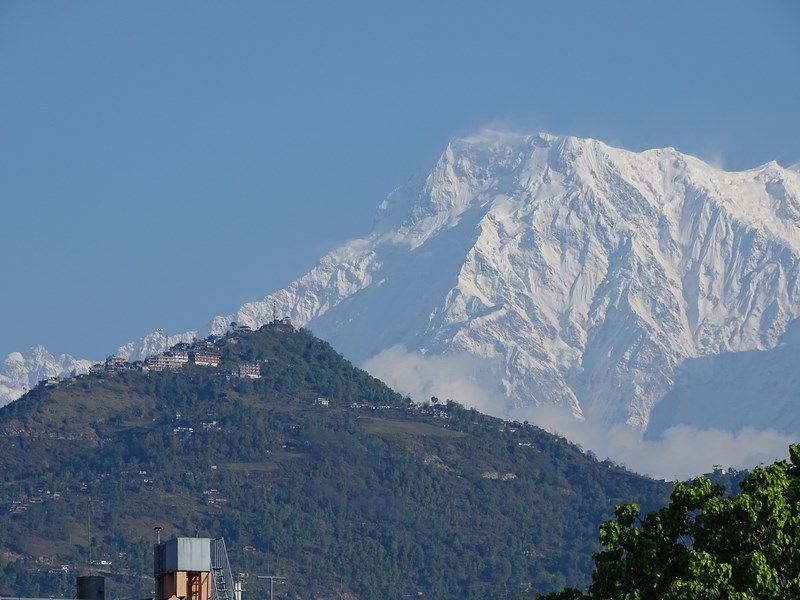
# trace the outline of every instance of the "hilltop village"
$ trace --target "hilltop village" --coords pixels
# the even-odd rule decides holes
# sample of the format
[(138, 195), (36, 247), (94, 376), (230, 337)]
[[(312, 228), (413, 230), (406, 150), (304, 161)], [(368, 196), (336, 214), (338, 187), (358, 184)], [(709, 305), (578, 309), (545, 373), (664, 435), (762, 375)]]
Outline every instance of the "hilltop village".
[[(228, 381), (234, 378), (257, 380), (262, 378), (262, 368), (267, 361), (243, 361), (235, 365), (235, 370), (220, 369), (221, 357), (218, 348), (220, 342), (224, 340), (234, 345), (245, 335), (270, 328), (288, 333), (296, 333), (297, 329), (293, 325), (289, 316), (282, 318), (276, 318), (256, 330), (246, 325), (231, 324), (230, 331), (223, 335), (212, 335), (205, 339), (178, 343), (163, 351), (148, 356), (145, 360), (130, 362), (121, 357), (114, 355), (110, 356), (103, 362), (92, 365), (88, 374), (73, 374), (69, 377), (62, 379), (52, 377), (40, 382), (39, 386), (52, 387), (62, 383), (67, 385), (94, 376), (106, 376), (131, 371), (145, 373), (178, 372), (187, 364), (216, 370), (215, 375)], [(408, 407), (410, 411), (420, 415), (438, 418), (446, 418), (448, 413), (447, 405), (452, 404), (453, 400), (448, 400), (446, 404), (434, 396), (427, 402), (417, 404), (408, 399)], [(530, 427), (530, 423), (513, 420), (506, 422), (506, 427), (513, 433), (516, 429)], [(371, 409), (396, 408), (389, 406), (374, 406), (355, 401), (348, 404), (351, 409), (367, 408)], [(328, 397), (318, 396), (313, 399), (313, 403), (320, 406), (329, 406)], [(176, 434), (194, 430), (181, 427), (176, 429)], [(203, 428), (208, 429), (209, 425), (203, 422)]]
[[(98, 363), (92, 366), (89, 373), (116, 372), (127, 370), (138, 370), (143, 372), (176, 371), (189, 363), (200, 366), (216, 368), (220, 363), (220, 355), (216, 349), (216, 342), (220, 337), (212, 335), (208, 338), (190, 343), (182, 342), (172, 346), (168, 350), (148, 356), (144, 361), (130, 363), (117, 356), (109, 356), (104, 363)], [(249, 362), (238, 365), (237, 373), (225, 372), (219, 374), (227, 377), (236, 376), (252, 379), (260, 378), (260, 364), (256, 362)], [(282, 319), (276, 319), (260, 328), (277, 327), (290, 331), (295, 331), (289, 316)], [(254, 331), (251, 327), (232, 323), (230, 335), (234, 344), (237, 336)]]
[[(51, 387), (63, 382), (84, 379), (89, 376), (130, 371), (147, 372), (178, 371), (186, 364), (215, 368), (220, 366), (220, 355), (217, 349), (217, 342), (225, 337), (231, 338), (232, 343), (236, 343), (236, 337), (254, 331), (250, 326), (233, 324), (230, 332), (223, 336), (212, 335), (205, 339), (178, 343), (161, 352), (148, 356), (145, 360), (130, 362), (122, 357), (114, 355), (107, 357), (104, 362), (96, 363), (91, 366), (88, 374), (73, 372), (69, 377), (63, 378), (52, 376), (39, 382), (38, 386)], [(221, 371), (217, 374), (225, 378), (238, 377), (258, 380), (261, 376), (261, 365), (257, 362), (246, 362), (238, 365), (237, 372)], [(273, 321), (258, 328), (276, 327), (288, 331), (296, 331), (289, 316)]]

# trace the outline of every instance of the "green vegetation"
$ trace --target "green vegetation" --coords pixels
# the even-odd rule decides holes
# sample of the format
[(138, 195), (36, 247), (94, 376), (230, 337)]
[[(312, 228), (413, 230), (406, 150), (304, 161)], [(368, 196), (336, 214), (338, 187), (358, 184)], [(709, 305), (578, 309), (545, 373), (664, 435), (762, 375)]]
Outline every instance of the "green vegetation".
[[(265, 593), (255, 575), (286, 575), (286, 583), (276, 586), (276, 598), (400, 598), (421, 595), (438, 600), (480, 598), (589, 585), (598, 524), (612, 516), (615, 504), (634, 499), (647, 509), (664, 505), (671, 487), (586, 456), (577, 446), (528, 424), (502, 422), (450, 401), (415, 405), (343, 359), (325, 343), (306, 332), (276, 325), (253, 332), (239, 331), (213, 341), (222, 360), (218, 369), (187, 364), (181, 371), (104, 373), (70, 379), (54, 387), (40, 387), (0, 411), (0, 503), (0, 590), (1, 594), (73, 596), (75, 575), (88, 573), (90, 560), (111, 562), (93, 568), (107, 576), (109, 597), (147, 598), (151, 591), (153, 527), (163, 526), (162, 535), (225, 536), (234, 570), (249, 574), (245, 585), (254, 597)], [(233, 377), (239, 363), (260, 361), (261, 379)]]
[(616, 507), (616, 518), (600, 526), (600, 539), (606, 549), (594, 555), (595, 569), (587, 596), (572, 588), (546, 597), (554, 600), (605, 599), (649, 600), (728, 599), (794, 599), (800, 597), (800, 446), (791, 445), (790, 462), (778, 461), (767, 467), (757, 467), (743, 479), (739, 495), (724, 496), (724, 488), (706, 478), (698, 478), (689, 485), (677, 483), (668, 506), (642, 517), (638, 504), (627, 504)]

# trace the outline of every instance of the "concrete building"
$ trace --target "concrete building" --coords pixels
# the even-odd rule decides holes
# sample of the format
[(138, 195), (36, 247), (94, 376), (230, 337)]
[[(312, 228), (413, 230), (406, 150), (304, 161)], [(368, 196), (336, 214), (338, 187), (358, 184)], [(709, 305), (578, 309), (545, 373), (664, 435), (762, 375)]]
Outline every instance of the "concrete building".
[(173, 371), (178, 370), (189, 360), (187, 351), (167, 351), (160, 354), (148, 357), (146, 364), (150, 371), (158, 371), (169, 370)]
[(238, 368), (238, 373), (239, 377), (254, 379), (258, 379), (261, 377), (260, 368), (260, 364), (256, 362), (241, 363)]
[(203, 366), (218, 367), (220, 360), (220, 355), (217, 353), (204, 350), (193, 350), (188, 353), (189, 362)]

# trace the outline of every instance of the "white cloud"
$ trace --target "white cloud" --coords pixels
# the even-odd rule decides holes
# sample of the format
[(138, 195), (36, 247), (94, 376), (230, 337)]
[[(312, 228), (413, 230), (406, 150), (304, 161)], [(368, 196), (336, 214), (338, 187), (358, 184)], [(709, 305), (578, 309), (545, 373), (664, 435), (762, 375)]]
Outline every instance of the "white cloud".
[(498, 408), (504, 406), (506, 401), (498, 391), (490, 388), (484, 381), (497, 381), (490, 361), (466, 354), (458, 355), (427, 356), (417, 352), (410, 352), (400, 344), (390, 348), (367, 360), (361, 367), (400, 393), (409, 396), (416, 402), (423, 402), (435, 396), (442, 400), (452, 399), (464, 405), (488, 414), (497, 415)]
[(549, 431), (557, 432), (601, 458), (608, 458), (636, 472), (660, 479), (674, 480), (691, 478), (711, 471), (713, 466), (717, 464), (738, 469), (749, 469), (761, 463), (770, 463), (777, 459), (786, 457), (789, 444), (798, 441), (796, 437), (769, 429), (765, 430), (745, 429), (736, 433), (715, 429), (702, 429), (686, 426), (671, 427), (662, 436), (654, 440), (644, 439), (640, 433), (621, 424), (607, 428), (585, 421), (578, 421), (563, 412), (552, 408), (534, 407), (514, 411), (514, 418), (527, 420)]
[(670, 428), (657, 440), (644, 440), (640, 433), (620, 424), (609, 428), (585, 421), (578, 421), (561, 408), (543, 406), (519, 408), (510, 407), (507, 398), (489, 382), (496, 381), (495, 366), (489, 361), (469, 355), (428, 356), (408, 350), (401, 346), (393, 346), (365, 362), (363, 368), (399, 392), (407, 395), (419, 403), (436, 396), (442, 400), (451, 399), (487, 414), (506, 419), (526, 420), (546, 430), (562, 435), (597, 455), (599, 459), (608, 458), (636, 472), (662, 479), (686, 479), (710, 471), (715, 464), (742, 469), (786, 457), (789, 444), (799, 438), (772, 430), (746, 429), (736, 433), (713, 429), (705, 430), (684, 426)]

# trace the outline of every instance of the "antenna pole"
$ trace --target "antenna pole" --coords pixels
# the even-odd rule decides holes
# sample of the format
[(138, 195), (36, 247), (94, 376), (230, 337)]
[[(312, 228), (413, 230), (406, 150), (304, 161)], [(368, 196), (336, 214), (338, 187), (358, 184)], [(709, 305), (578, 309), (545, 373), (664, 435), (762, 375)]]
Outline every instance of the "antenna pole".
[(93, 574), (92, 546), (91, 514), (91, 499), (90, 499), (87, 506), (87, 533), (88, 543), (87, 541), (88, 549), (89, 575), (92, 576)]
[(273, 600), (274, 586), (274, 580), (286, 580), (286, 577), (278, 576), (274, 576), (256, 575), (257, 579), (266, 579), (270, 581), (270, 600)]

